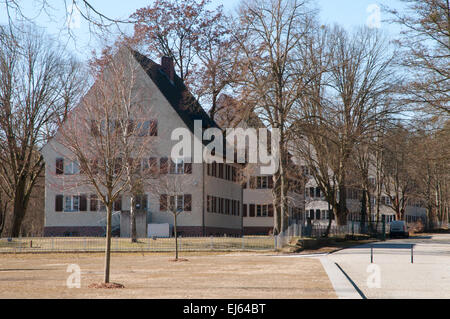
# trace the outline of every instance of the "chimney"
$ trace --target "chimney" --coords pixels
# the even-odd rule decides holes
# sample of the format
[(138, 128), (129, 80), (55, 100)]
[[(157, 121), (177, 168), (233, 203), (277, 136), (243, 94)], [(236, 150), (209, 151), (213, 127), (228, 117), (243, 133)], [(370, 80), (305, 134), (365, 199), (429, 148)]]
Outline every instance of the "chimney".
[(161, 59), (161, 61), (162, 71), (168, 76), (169, 80), (173, 82), (174, 80), (175, 73), (174, 68), (173, 60), (172, 58), (167, 56), (163, 56)]

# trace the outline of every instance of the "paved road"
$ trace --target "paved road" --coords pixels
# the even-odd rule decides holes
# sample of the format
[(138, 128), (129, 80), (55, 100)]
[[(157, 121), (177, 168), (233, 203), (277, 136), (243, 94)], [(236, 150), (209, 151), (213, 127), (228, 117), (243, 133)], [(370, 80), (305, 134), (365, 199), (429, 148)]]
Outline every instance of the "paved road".
[[(347, 249), (328, 255), (327, 258), (338, 265), (354, 283), (363, 295), (367, 298), (450, 298), (450, 234), (434, 234), (436, 235), (412, 237), (408, 239), (399, 239), (373, 244), (373, 265), (370, 261), (370, 244)], [(411, 244), (413, 248), (413, 263), (411, 263)]]

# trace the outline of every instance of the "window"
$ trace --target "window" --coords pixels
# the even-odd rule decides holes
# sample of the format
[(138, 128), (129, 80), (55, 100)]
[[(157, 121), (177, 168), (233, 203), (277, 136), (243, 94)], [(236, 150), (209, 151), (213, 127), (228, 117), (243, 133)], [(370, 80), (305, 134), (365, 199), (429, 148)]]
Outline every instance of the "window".
[(266, 188), (268, 188), (268, 181), (267, 183), (268, 178), (267, 176), (263, 176), (262, 179), (262, 183), (261, 187), (265, 189)]
[(154, 120), (147, 120), (143, 122), (137, 123), (137, 125), (136, 129), (138, 133), (138, 136), (142, 137), (147, 136), (157, 136), (157, 130), (158, 124), (156, 119), (152, 119)]
[(314, 187), (310, 187), (310, 197), (313, 198), (314, 198), (314, 197), (315, 191), (314, 193), (315, 188)]
[[(86, 200), (86, 196), (84, 195), (67, 195), (69, 196), (64, 196), (64, 211), (67, 212), (71, 212), (86, 211), (87, 205)], [(61, 207), (59, 202), (57, 208), (60, 209)], [(59, 196), (59, 201), (61, 200)], [(56, 210), (59, 211), (61, 210)]]
[(183, 174), (184, 172), (184, 163), (183, 159), (176, 159), (175, 162), (175, 174)]
[(147, 210), (147, 200), (148, 198), (146, 194), (143, 194), (135, 196), (135, 208), (138, 209)]
[(267, 205), (263, 205), (262, 208), (262, 215), (263, 217), (267, 217), (268, 215), (268, 207)]
[(71, 175), (79, 173), (79, 165), (77, 161), (71, 161), (67, 163), (66, 164), (64, 167), (64, 174), (67, 175)]
[(319, 198), (321, 197), (321, 191), (319, 187), (316, 187), (316, 197)]
[(247, 204), (243, 204), (243, 217), (247, 217)]

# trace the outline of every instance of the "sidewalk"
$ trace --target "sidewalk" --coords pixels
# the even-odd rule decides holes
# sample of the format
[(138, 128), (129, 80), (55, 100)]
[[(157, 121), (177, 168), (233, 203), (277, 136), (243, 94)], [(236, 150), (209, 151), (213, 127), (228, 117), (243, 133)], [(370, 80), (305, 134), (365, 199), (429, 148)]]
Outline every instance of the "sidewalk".
[[(342, 250), (327, 256), (330, 261), (339, 265), (367, 298), (436, 298), (443, 299), (450, 298), (450, 234), (431, 235), (426, 238), (412, 238), (408, 240), (391, 240), (381, 243), (373, 243), (374, 251), (373, 264), (378, 265), (380, 272), (380, 288), (368, 288), (368, 277), (374, 279), (374, 268), (368, 269), (370, 262), (370, 244)], [(409, 249), (410, 245), (414, 245), (414, 263), (411, 263), (411, 254)]]

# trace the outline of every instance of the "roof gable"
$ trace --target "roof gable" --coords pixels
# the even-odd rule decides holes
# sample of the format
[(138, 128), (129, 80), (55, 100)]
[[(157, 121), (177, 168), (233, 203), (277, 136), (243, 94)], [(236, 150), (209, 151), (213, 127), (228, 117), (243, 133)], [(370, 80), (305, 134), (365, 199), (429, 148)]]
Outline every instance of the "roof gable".
[(201, 120), (203, 130), (210, 128), (220, 128), (214, 120), (213, 121), (186, 87), (181, 79), (175, 74), (173, 83), (162, 70), (161, 65), (156, 63), (150, 59), (136, 51), (133, 50), (132, 53), (134, 57), (158, 88), (169, 103), (193, 134), (194, 134), (194, 120)]

